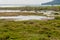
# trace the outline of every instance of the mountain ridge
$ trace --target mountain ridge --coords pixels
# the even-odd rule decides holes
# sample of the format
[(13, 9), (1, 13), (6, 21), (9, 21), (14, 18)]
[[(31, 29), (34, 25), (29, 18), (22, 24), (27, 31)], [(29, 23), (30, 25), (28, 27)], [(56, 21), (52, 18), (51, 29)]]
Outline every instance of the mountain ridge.
[(45, 3), (42, 3), (42, 5), (60, 5), (60, 0), (53, 0), (53, 1)]

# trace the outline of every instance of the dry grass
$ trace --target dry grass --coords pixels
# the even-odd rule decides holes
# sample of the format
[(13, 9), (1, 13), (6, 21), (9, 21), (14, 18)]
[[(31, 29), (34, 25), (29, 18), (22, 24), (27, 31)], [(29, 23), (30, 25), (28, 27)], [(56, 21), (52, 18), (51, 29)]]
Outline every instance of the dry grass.
[(24, 12), (0, 12), (0, 16), (14, 16), (25, 15), (43, 15), (43, 13), (36, 13)]

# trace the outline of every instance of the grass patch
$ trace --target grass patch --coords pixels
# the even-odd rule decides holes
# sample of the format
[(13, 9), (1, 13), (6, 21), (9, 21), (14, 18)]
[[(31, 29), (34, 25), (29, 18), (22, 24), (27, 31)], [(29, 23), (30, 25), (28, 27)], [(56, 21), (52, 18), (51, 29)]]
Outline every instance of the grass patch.
[(32, 20), (26, 21), (6, 21), (0, 20), (0, 40), (60, 40), (60, 20), (55, 20), (41, 21), (34, 20), (30, 21)]

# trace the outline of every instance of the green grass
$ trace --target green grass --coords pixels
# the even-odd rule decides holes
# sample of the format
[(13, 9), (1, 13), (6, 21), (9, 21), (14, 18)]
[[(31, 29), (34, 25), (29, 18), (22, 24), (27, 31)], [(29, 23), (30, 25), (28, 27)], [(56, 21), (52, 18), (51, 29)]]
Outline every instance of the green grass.
[(57, 20), (52, 20), (42, 21), (36, 20), (22, 21), (6, 21), (0, 20), (0, 40), (60, 40), (60, 20), (59, 19)]

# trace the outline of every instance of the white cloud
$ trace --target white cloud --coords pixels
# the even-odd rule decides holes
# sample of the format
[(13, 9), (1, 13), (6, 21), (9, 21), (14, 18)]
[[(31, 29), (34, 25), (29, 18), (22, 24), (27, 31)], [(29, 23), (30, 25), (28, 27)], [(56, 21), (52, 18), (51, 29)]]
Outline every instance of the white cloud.
[(51, 0), (0, 0), (0, 4), (40, 4), (46, 2), (53, 1)]

